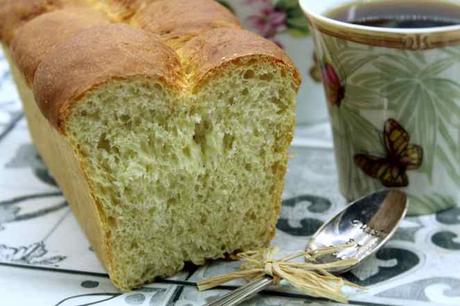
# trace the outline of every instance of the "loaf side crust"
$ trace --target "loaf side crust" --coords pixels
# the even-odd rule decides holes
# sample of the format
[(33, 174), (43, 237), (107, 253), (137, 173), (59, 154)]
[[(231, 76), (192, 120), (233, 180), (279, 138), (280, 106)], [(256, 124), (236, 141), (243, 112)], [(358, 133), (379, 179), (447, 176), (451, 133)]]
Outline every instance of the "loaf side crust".
[(33, 95), (32, 90), (28, 87), (24, 78), (13, 61), (7, 48), (3, 45), (4, 53), (9, 62), (13, 76), (17, 86), (22, 102), (32, 139), (43, 160), (50, 172), (56, 180), (78, 221), (96, 252), (97, 256), (109, 272), (111, 271), (110, 238), (104, 233), (107, 223), (101, 209), (94, 199), (85, 174), (81, 167), (82, 163), (81, 159), (76, 154), (77, 150), (71, 146), (67, 138), (55, 129), (42, 114), (38, 107)]

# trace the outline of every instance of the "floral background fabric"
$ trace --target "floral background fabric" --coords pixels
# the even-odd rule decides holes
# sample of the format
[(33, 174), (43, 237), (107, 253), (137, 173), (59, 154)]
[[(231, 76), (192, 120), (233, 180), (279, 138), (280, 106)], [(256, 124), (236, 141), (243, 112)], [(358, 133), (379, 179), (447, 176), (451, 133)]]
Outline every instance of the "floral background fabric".
[[(129, 293), (119, 293), (111, 283), (76, 221), (59, 189), (43, 164), (30, 139), (18, 97), (5, 60), (0, 54), (0, 305), (10, 306), (35, 305), (200, 305), (211, 300), (237, 284), (215, 290), (198, 293), (194, 283), (201, 278), (233, 270), (238, 266), (235, 262), (215, 262), (204, 267), (188, 267), (181, 273), (167, 280), (161, 280)], [(460, 264), (460, 207), (437, 214), (407, 219), (391, 242), (363, 265), (346, 274), (346, 278), (358, 284), (369, 287), (367, 291), (350, 293), (351, 305), (460, 305), (460, 275), (457, 268)], [(310, 235), (328, 218), (346, 204), (339, 192), (331, 138), (328, 125), (320, 125), (309, 129), (297, 131), (288, 172), (282, 210), (273, 244), (288, 252), (304, 248)], [(279, 292), (274, 289), (249, 301), (245, 305), (338, 305), (325, 301), (313, 300), (297, 292), (290, 290)]]
[(278, 39), (278, 35), (285, 33), (295, 37), (304, 37), (309, 35), (309, 31), (306, 18), (296, 0), (239, 0), (235, 1), (223, 0), (218, 1), (225, 6), (238, 16), (240, 17), (242, 23), (249, 29), (259, 34), (264, 37), (273, 41), (283, 48), (285, 47)]

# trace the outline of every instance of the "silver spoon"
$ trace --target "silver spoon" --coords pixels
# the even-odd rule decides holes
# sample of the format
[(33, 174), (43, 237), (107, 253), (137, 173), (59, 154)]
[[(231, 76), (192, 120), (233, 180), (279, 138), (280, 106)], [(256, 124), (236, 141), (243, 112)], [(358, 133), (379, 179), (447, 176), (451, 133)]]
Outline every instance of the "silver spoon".
[[(348, 259), (353, 258), (357, 260), (356, 264), (348, 267), (332, 269), (328, 271), (337, 274), (344, 273), (359, 264), (366, 258), (381, 248), (394, 234), (407, 211), (408, 202), (406, 194), (397, 190), (387, 190), (373, 193), (350, 204), (327, 222), (322, 225), (312, 237), (306, 249), (313, 250), (324, 247), (343, 245), (350, 242), (354, 243), (352, 247), (346, 248), (333, 255), (323, 256), (317, 260), (322, 263), (334, 262), (338, 259)], [(205, 305), (206, 306), (230, 306), (237, 305), (273, 284), (273, 279), (268, 276), (253, 281)]]

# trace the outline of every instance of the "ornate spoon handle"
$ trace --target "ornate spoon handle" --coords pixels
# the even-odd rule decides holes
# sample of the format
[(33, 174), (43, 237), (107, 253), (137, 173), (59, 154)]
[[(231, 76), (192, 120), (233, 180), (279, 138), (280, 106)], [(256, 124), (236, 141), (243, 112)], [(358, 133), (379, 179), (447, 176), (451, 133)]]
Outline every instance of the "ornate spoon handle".
[(244, 285), (235, 290), (228, 293), (220, 297), (216, 300), (212, 302), (205, 305), (206, 306), (230, 306), (237, 305), (242, 302), (252, 297), (259, 292), (272, 285), (273, 281), (272, 277), (263, 277), (263, 278), (250, 282)]

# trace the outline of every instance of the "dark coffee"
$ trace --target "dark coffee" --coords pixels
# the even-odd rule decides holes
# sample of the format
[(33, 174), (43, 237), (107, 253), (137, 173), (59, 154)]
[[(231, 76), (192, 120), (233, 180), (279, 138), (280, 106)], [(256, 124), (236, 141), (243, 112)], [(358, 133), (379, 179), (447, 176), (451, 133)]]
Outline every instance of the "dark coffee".
[(336, 20), (354, 24), (376, 27), (395, 28), (422, 28), (448, 26), (460, 24), (460, 4), (456, 4), (447, 0), (378, 0), (369, 2), (358, 1), (332, 10), (325, 15)]

